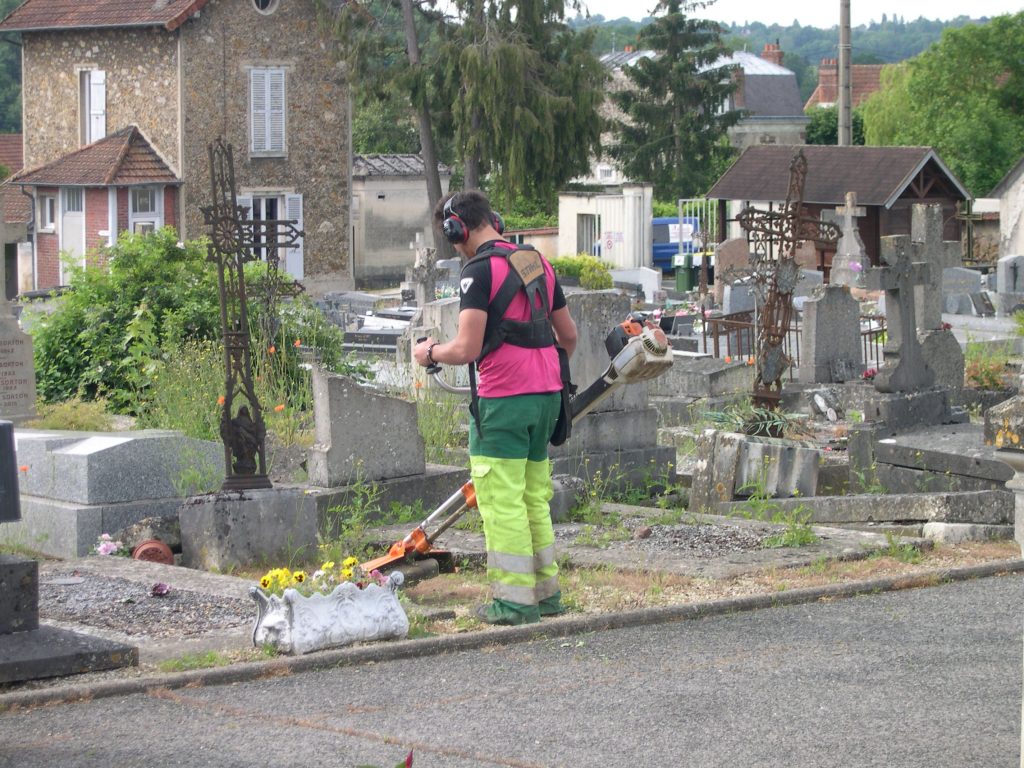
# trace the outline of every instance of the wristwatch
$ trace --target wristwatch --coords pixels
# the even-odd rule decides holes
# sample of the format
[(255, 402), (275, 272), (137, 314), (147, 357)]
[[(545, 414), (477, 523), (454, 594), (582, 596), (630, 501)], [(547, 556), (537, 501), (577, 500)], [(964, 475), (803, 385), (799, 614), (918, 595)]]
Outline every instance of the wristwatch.
[(439, 343), (435, 342), (429, 345), (426, 354), (428, 361), (433, 365), (437, 364), (432, 355), (432, 351), (434, 347)]

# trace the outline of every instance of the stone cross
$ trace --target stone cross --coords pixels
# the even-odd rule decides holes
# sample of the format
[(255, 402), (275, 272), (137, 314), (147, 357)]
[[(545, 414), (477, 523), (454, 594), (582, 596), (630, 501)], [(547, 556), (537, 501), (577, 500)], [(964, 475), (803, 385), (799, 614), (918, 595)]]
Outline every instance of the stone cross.
[(829, 274), (830, 285), (862, 287), (864, 279), (864, 271), (868, 265), (865, 256), (865, 248), (856, 224), (856, 219), (866, 216), (866, 207), (856, 205), (856, 193), (852, 191), (846, 193), (844, 206), (837, 207), (835, 211), (841, 226), (841, 235)]
[(944, 268), (962, 266), (962, 250), (959, 241), (943, 241), (943, 217), (941, 205), (936, 204), (914, 204), (912, 212), (911, 239), (914, 245), (915, 258), (930, 265), (929, 277), (914, 289), (914, 298), (918, 329), (924, 331), (942, 328), (943, 295), (942, 286)]
[(435, 300), (437, 281), (446, 274), (446, 270), (437, 267), (437, 252), (435, 248), (425, 246), (420, 233), (416, 233), (416, 242), (412, 244), (416, 254), (414, 265), (406, 270), (406, 282), (411, 284), (415, 293), (415, 299), (417, 307), (422, 307)]
[(884, 365), (874, 378), (875, 389), (880, 392), (914, 392), (931, 387), (934, 383), (934, 373), (924, 357), (917, 335), (915, 316), (914, 289), (930, 280), (931, 265), (914, 258), (918, 249), (907, 235), (881, 237), (881, 259), (886, 266), (875, 267), (869, 270), (866, 277), (866, 287), (870, 290), (885, 290), (888, 340), (883, 349)]

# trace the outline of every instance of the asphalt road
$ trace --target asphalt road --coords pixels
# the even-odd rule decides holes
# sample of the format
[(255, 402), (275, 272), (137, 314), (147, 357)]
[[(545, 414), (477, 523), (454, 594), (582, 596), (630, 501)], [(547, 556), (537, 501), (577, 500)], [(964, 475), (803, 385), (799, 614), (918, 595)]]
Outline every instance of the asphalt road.
[(0, 767), (93, 766), (347, 767), (366, 764), (391, 767), (413, 749), (416, 768), (502, 766), (776, 766), (1017, 767), (1020, 749), (1024, 576), (1011, 575), (925, 588), (470, 651), (299, 674), (232, 685), (159, 692), (39, 708), (0, 715)]

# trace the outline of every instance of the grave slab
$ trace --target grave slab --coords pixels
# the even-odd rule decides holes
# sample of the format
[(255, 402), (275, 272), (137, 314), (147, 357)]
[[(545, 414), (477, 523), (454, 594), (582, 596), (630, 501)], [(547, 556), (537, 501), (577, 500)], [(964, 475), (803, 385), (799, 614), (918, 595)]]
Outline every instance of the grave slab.
[(918, 334), (923, 359), (927, 359), (935, 377), (935, 385), (955, 391), (962, 389), (964, 384), (965, 364), (963, 351), (952, 332), (948, 330), (937, 329), (923, 331)]
[(0, 683), (8, 683), (85, 673), (138, 665), (138, 648), (106, 639), (49, 626), (42, 626), (34, 630), (0, 635)]
[(939, 426), (921, 429), (878, 440), (874, 444), (875, 455), (878, 462), (920, 470), (977, 478), (1004, 483), (1012, 477), (1012, 470), (996, 457), (994, 447), (985, 443), (983, 425), (965, 423), (944, 427)]
[[(799, 506), (811, 514), (810, 522), (818, 524), (843, 524), (848, 523), (913, 521), (997, 525), (1011, 525), (1014, 518), (1014, 495), (1006, 491), (989, 490), (981, 492), (909, 494), (857, 494), (842, 496), (799, 498), (781, 498), (775, 501), (776, 508), (784, 512), (795, 512)], [(717, 505), (720, 514), (738, 513), (743, 507), (744, 502), (736, 501)]]
[(649, 382), (649, 394), (653, 396), (666, 397), (716, 397), (738, 393), (747, 393), (752, 389), (755, 373), (754, 366), (747, 365), (744, 361), (726, 362), (722, 359), (708, 357), (696, 358), (674, 355), (674, 362), (670, 369), (660, 376)]

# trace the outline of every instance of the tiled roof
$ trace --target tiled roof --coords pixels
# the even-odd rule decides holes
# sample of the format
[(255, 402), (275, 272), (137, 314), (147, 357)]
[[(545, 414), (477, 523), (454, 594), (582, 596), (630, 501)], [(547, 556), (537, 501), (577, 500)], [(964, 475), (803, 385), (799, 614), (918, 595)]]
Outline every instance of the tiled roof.
[(796, 152), (802, 149), (808, 164), (803, 201), (813, 204), (835, 205), (843, 202), (848, 191), (856, 192), (858, 204), (869, 206), (890, 206), (928, 163), (934, 163), (966, 200), (971, 196), (930, 147), (805, 146), (765, 145), (748, 147), (706, 195), (714, 199), (761, 201), (785, 201), (789, 183), (789, 167)]
[(138, 128), (134, 126), (129, 126), (104, 138), (41, 167), (24, 171), (15, 175), (12, 179), (16, 183), (35, 186), (118, 186), (148, 184), (173, 184), (181, 182), (161, 158)]
[(804, 117), (803, 106), (800, 99), (799, 87), (794, 74), (786, 69), (785, 74), (755, 75), (746, 74), (743, 79), (744, 101), (743, 107), (756, 117)]
[(31, 217), (31, 199), (23, 194), (19, 186), (7, 183), (0, 187), (0, 196), (2, 196), (3, 212), (4, 221), (9, 224), (23, 224), (28, 223)]
[(7, 133), (5, 134), (0, 134), (0, 164), (6, 168), (10, 174), (16, 173), (22, 169), (23, 163), (23, 147), (22, 134), (18, 133)]
[[(421, 154), (370, 154), (368, 155), (354, 155), (352, 173), (353, 177), (384, 176), (424, 176), (424, 164)], [(439, 163), (438, 168), (442, 175), (448, 174), (452, 171), (448, 166)]]
[(109, 27), (160, 26), (173, 31), (186, 21), (191, 15), (205, 6), (210, 0), (27, 0), (0, 22), (0, 31), (31, 31)]
[[(885, 65), (867, 64), (852, 64), (851, 69), (852, 106), (856, 107), (881, 88), (881, 71)], [(805, 105), (805, 109), (820, 105), (831, 105), (838, 102), (838, 65), (834, 60), (823, 60), (819, 70), (819, 83)]]

